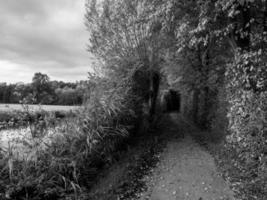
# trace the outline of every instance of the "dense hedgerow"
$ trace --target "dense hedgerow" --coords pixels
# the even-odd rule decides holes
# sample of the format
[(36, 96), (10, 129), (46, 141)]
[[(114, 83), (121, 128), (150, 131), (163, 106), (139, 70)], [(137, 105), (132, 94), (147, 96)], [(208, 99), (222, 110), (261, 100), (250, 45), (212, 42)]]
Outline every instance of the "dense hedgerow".
[(229, 131), (231, 134), (227, 136), (223, 146), (219, 146), (219, 158), (221, 159), (220, 163), (222, 164), (225, 176), (230, 179), (231, 183), (237, 194), (238, 199), (247, 200), (257, 199), (258, 200), (262, 200), (266, 199), (267, 193), (266, 182), (267, 184), (267, 168), (266, 153), (267, 149), (266, 130), (266, 125), (267, 106), (266, 102), (267, 94), (266, 92), (256, 94), (250, 91), (240, 91), (238, 95), (241, 98), (233, 97), (228, 115), (229, 119)]
[(228, 100), (230, 104), (228, 114), (229, 124), (229, 128), (231, 135), (227, 137), (226, 149), (230, 150), (233, 155), (233, 166), (239, 171), (235, 176), (239, 185), (239, 192), (243, 199), (265, 199), (267, 195), (266, 190), (267, 192), (267, 162), (266, 158), (267, 146), (267, 120), (267, 105), (266, 78), (267, 76), (265, 63), (266, 57), (261, 50), (254, 52), (252, 51), (248, 52), (238, 53), (233, 64), (229, 67), (227, 75), (229, 81), (228, 84)]

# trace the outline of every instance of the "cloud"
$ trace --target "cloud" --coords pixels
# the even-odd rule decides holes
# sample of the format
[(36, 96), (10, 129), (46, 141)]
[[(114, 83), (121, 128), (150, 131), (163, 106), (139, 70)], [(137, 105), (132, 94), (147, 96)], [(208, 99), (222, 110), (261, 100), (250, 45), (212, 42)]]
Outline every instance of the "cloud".
[[(74, 81), (86, 77), (86, 72), (90, 70), (91, 63), (93, 58), (86, 50), (86, 45), (88, 41), (88, 34), (84, 25), (84, 0), (47, 0), (43, 1), (29, 0), (0, 0), (0, 64), (0, 83), (5, 78), (3, 74), (13, 74), (8, 82), (15, 82), (20, 78), (27, 82), (32, 80), (27, 77), (32, 76), (34, 72), (45, 72), (50, 76), (63, 80)], [(22, 75), (15, 77), (15, 68), (17, 72), (23, 72), (26, 78), (22, 78)]]
[[(0, 60), (1, 72), (1, 77), (0, 82), (29, 82), (29, 79), (30, 81), (32, 77), (31, 70), (29, 69), (25, 66), (17, 64), (7, 61)], [(13, 81), (10, 81), (11, 80)]]

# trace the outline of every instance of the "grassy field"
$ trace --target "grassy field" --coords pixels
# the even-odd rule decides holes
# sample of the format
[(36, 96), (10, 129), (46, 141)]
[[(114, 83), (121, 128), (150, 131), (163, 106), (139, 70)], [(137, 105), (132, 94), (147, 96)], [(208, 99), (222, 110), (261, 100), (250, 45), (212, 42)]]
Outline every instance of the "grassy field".
[[(53, 105), (29, 105), (29, 109), (32, 111), (44, 110), (49, 112), (50, 111), (69, 111), (74, 110), (80, 107), (78, 106), (71, 106)], [(23, 111), (23, 108), (21, 104), (0, 104), (0, 113), (2, 112)]]

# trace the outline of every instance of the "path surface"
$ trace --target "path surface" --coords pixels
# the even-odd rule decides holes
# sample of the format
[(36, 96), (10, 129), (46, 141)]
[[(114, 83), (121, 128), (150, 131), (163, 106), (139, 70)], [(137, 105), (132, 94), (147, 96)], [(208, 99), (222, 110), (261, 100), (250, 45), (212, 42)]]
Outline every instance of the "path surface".
[[(207, 151), (194, 141), (188, 132), (188, 127), (184, 124), (178, 124), (179, 119), (175, 114), (171, 114), (171, 119), (173, 123), (166, 132), (166, 134), (170, 134), (170, 139), (165, 149), (160, 156), (160, 161), (150, 177), (146, 177), (146, 181), (149, 189), (141, 195), (140, 199), (144, 200), (148, 199), (153, 200), (234, 200), (234, 195), (227, 184), (219, 174), (217, 171), (214, 159)], [(179, 135), (182, 131), (186, 136), (182, 139)], [(171, 136), (172, 135), (177, 135), (176, 137)]]

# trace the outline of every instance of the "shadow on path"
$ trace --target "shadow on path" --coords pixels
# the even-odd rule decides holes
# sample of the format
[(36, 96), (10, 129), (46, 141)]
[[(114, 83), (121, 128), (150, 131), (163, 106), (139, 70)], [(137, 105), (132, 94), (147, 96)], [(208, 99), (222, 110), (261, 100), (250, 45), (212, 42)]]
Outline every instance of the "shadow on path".
[(156, 124), (158, 128), (151, 131), (139, 139), (137, 145), (132, 146), (122, 157), (119, 162), (110, 167), (106, 171), (89, 193), (87, 199), (104, 200), (127, 200), (131, 199), (150, 200), (233, 200), (233, 193), (229, 188), (228, 184), (222, 178), (217, 171), (213, 157), (202, 147), (192, 139), (191, 134), (194, 135), (199, 132), (196, 128), (185, 121), (176, 113), (170, 113), (163, 116), (162, 120)]
[[(172, 113), (168, 115), (170, 119), (168, 128), (167, 126), (164, 134), (166, 134), (170, 136), (165, 149), (160, 155), (160, 160), (152, 175), (146, 178), (146, 183), (148, 188), (146, 192), (140, 194), (140, 199), (143, 200), (147, 199), (154, 200), (234, 200), (234, 195), (228, 185), (219, 174), (217, 171), (214, 159), (208, 152), (193, 140), (190, 134), (198, 130), (186, 123), (175, 113)], [(184, 135), (183, 139), (179, 136)]]

